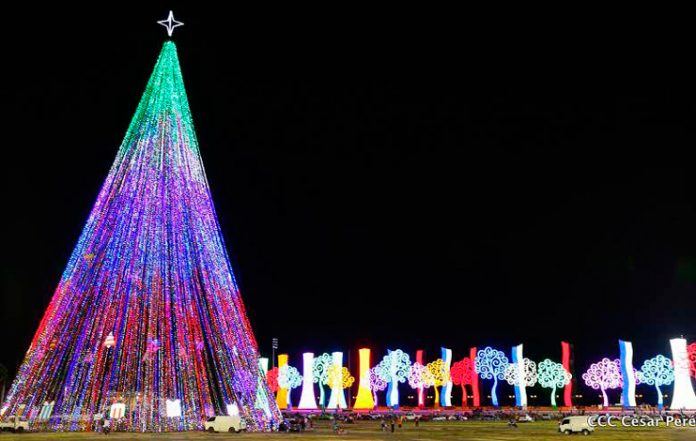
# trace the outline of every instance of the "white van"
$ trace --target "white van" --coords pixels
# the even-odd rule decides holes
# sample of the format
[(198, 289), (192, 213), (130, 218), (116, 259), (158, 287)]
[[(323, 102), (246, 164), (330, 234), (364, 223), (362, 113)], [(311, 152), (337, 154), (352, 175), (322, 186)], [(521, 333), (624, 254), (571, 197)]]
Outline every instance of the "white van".
[(559, 432), (569, 435), (573, 433), (581, 433), (584, 435), (590, 435), (594, 431), (594, 427), (590, 425), (588, 419), (590, 418), (587, 416), (570, 416), (562, 419), (559, 424)]
[(28, 424), (27, 420), (23, 417), (10, 416), (5, 420), (0, 420), (0, 431), (6, 431), (4, 430), (20, 433), (28, 430)]
[(246, 429), (245, 421), (238, 416), (217, 416), (209, 418), (204, 424), (204, 429), (210, 433), (217, 432), (239, 432)]

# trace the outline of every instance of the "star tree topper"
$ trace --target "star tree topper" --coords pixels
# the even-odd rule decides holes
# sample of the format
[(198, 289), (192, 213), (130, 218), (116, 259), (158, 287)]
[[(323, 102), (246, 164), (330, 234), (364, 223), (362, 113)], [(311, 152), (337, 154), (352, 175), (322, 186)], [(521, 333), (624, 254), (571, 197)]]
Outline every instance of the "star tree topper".
[(157, 23), (167, 28), (167, 32), (169, 37), (171, 37), (175, 28), (184, 25), (184, 23), (174, 19), (173, 13), (170, 9), (169, 14), (167, 19), (158, 21)]

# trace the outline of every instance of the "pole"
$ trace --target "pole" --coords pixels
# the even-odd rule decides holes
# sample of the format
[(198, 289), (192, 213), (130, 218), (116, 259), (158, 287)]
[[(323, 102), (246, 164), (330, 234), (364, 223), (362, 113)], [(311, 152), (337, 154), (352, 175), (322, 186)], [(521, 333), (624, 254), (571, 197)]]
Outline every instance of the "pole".
[(273, 338), (272, 341), (272, 368), (275, 368), (276, 364), (276, 351), (278, 348), (278, 338)]

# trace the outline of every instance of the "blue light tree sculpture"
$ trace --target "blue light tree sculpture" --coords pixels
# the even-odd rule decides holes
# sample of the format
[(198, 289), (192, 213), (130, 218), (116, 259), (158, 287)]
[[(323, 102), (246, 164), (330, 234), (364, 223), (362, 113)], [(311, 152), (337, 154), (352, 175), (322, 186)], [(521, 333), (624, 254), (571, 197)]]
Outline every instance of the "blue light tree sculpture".
[(486, 348), (478, 351), (475, 362), (475, 369), (478, 375), (483, 379), (488, 380), (493, 379), (493, 385), (491, 391), (492, 406), (499, 407), (496, 391), (497, 385), (499, 380), (504, 380), (506, 370), (509, 364), (508, 358), (503, 352), (486, 346)]
[(389, 350), (388, 353), (379, 364), (378, 373), (388, 384), (387, 398), (387, 406), (394, 408), (398, 408), (399, 404), (398, 383), (405, 383), (409, 374), (411, 363), (409, 355), (398, 348), (396, 351)]
[(660, 386), (671, 385), (674, 381), (674, 369), (672, 360), (662, 355), (658, 355), (650, 359), (645, 360), (642, 365), (641, 370), (636, 373), (639, 380), (643, 383), (648, 385), (655, 386), (657, 393), (658, 400), (657, 404), (659, 409), (663, 409), (664, 405), (663, 400), (663, 395)]

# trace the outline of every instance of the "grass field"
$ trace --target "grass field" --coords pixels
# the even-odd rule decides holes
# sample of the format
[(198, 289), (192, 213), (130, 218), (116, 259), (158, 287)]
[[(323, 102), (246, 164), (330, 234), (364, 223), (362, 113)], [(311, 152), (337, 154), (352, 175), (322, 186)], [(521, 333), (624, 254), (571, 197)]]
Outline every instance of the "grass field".
[[(464, 441), (513, 440), (531, 440), (535, 441), (556, 440), (566, 437), (556, 432), (557, 422), (539, 422), (522, 424), (516, 429), (507, 427), (505, 422), (425, 422), (416, 427), (411, 421), (394, 433), (379, 431), (379, 421), (367, 422), (363, 421), (345, 425), (347, 431), (345, 435), (333, 435), (328, 421), (318, 421), (314, 431), (301, 434), (273, 433), (210, 434), (202, 432), (151, 434), (113, 433), (107, 437), (101, 434), (87, 433), (26, 433), (22, 434), (0, 433), (0, 441), (12, 441), (16, 440), (31, 441), (47, 440), (74, 441), (98, 439), (129, 440), (203, 440), (207, 441), (222, 440), (236, 440), (243, 441), (266, 440), (270, 441), (286, 439), (295, 441), (350, 440), (378, 441), (383, 440), (421, 441), (460, 440)], [(662, 428), (600, 428), (588, 439), (601, 440), (629, 441), (636, 440), (673, 441), (696, 441), (696, 428), (683, 429), (660, 427)]]

